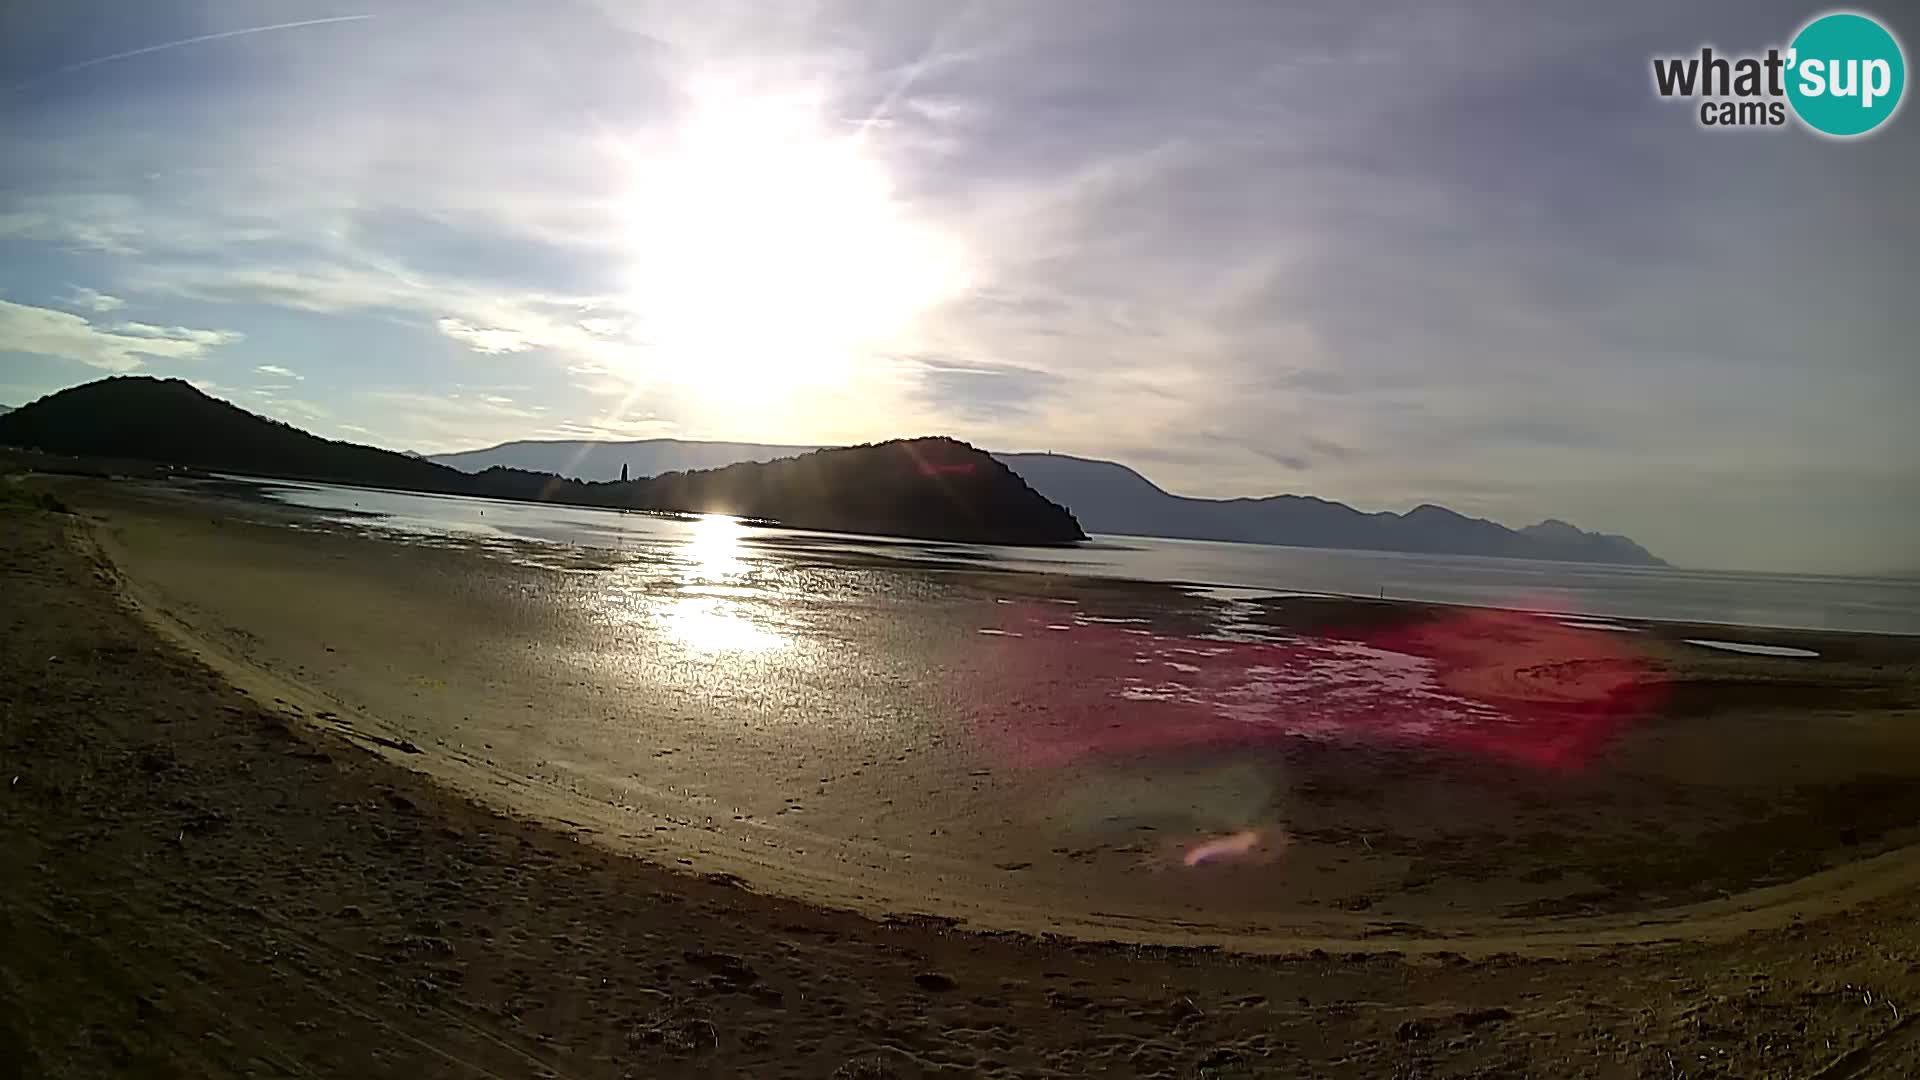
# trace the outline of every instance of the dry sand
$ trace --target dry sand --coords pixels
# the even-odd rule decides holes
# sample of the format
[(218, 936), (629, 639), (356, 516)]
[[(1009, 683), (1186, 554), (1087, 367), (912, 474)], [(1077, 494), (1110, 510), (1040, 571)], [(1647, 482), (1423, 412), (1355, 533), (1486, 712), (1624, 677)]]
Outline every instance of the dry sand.
[[(1899, 883), (1905, 852), (1887, 852), (1874, 872), (1822, 880), (1767, 906), (1771, 926), (1709, 941), (1497, 952), (1324, 950), (1270, 958), (957, 931), (937, 920), (879, 920), (768, 895), (628, 857), (537, 820), (512, 820), (399, 763), (431, 754), (375, 753), (326, 724), (301, 723), (270, 699), (248, 698), (202, 661), (161, 639), (122, 602), (120, 577), (73, 516), (0, 508), (0, 574), (5, 596), (0, 717), (0, 1067), (21, 1076), (164, 1075), (798, 1076), (1035, 1075), (1523, 1076), (1909, 1076), (1920, 1072), (1920, 946), (1913, 923), (1920, 899)], [(1660, 936), (1690, 938), (1694, 924), (1667, 924)], [(1910, 718), (1904, 698), (1875, 706)], [(1820, 689), (1771, 686), (1776, 699)]]

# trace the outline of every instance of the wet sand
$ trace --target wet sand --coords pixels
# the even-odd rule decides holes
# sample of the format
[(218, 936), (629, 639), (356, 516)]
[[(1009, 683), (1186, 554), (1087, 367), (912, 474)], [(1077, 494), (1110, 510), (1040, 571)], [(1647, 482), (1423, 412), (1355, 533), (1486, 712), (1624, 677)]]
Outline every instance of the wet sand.
[(145, 611), (179, 643), (289, 713), (423, 751), (399, 757), (460, 790), (664, 864), (736, 877), (756, 888), (874, 915), (924, 914), (979, 928), (1271, 951), (1318, 946), (1499, 951), (1742, 931), (1792, 918), (1813, 898), (1920, 882), (1920, 866), (1901, 852), (1920, 838), (1917, 640), (1765, 631), (1760, 639), (1820, 653), (1816, 659), (1735, 655), (1689, 645), (1700, 628), (1620, 623), (1631, 635), (1534, 615), (1304, 597), (1224, 601), (1135, 584), (762, 555), (723, 544), (695, 545), (670, 571), (613, 553), (535, 544), (399, 540), (275, 508), (151, 487), (68, 492), (102, 518), (95, 532)]
[(1920, 998), (1920, 954), (1912, 889), (1807, 910), (1803, 918), (1717, 943), (1595, 948), (1567, 957), (1412, 955), (1334, 950), (1273, 959), (952, 931), (935, 920), (874, 921), (631, 860), (544, 822), (511, 819), (399, 764), (432, 754), (374, 754), (330, 724), (295, 721), (272, 700), (245, 697), (213, 670), (155, 635), (117, 600), (118, 572), (95, 553), (86, 527), (63, 516), (0, 509), (0, 575), (6, 586), (0, 753), (10, 780), (0, 810), (0, 1040), (19, 1075), (917, 1076), (922, 1075), (1684, 1076), (1907, 1076), (1920, 1065), (1911, 1008)]

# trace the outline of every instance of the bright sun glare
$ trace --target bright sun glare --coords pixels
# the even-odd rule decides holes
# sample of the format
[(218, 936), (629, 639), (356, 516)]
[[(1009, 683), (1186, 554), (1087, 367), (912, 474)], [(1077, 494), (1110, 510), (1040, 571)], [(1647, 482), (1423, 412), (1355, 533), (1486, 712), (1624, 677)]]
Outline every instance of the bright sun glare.
[(705, 515), (693, 523), (678, 564), (684, 592), (658, 608), (659, 624), (670, 636), (694, 652), (702, 654), (754, 653), (782, 648), (789, 642), (785, 636), (754, 618), (762, 606), (738, 595), (752, 590), (733, 587), (753, 569), (741, 541), (745, 530), (739, 520), (721, 515)]
[(767, 398), (800, 386), (844, 379), (862, 356), (898, 337), (922, 313), (965, 286), (968, 260), (957, 240), (915, 219), (862, 133), (825, 127), (820, 109), (806, 99), (740, 99), (714, 93), (664, 145), (623, 147), (632, 176), (624, 207), (634, 266), (632, 297), (652, 373), (706, 394)]

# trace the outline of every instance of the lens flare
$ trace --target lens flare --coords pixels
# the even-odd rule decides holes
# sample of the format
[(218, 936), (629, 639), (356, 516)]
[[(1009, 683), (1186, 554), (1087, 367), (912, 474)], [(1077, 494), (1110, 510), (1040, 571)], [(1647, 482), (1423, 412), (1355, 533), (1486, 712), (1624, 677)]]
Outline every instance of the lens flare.
[(1540, 769), (1579, 771), (1624, 728), (1651, 714), (1666, 692), (1660, 669), (1627, 636), (1562, 625), (1554, 619), (1517, 611), (1459, 610), (1437, 616), (1415, 611), (1403, 625), (1263, 640), (1160, 634), (1080, 616), (1071, 634), (1045, 634), (1059, 612), (1040, 605), (1006, 605), (997, 636), (979, 636), (979, 647), (957, 674), (990, 692), (977, 714), (981, 729), (1016, 764), (1035, 767), (1293, 739), (1464, 752)]
[[(1189, 849), (1181, 860), (1185, 867), (1195, 867), (1210, 863), (1251, 859), (1276, 854), (1278, 849), (1267, 845), (1265, 835), (1259, 830), (1247, 829), (1200, 843)], [(1284, 843), (1284, 835), (1280, 833), (1280, 840)]]

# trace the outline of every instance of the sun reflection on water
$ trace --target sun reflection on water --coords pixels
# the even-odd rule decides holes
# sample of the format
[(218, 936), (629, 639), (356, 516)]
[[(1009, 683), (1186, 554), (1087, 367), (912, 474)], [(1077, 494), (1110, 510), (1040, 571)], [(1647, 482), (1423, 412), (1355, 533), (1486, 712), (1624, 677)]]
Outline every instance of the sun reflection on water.
[(659, 608), (657, 615), (660, 623), (674, 639), (699, 652), (761, 652), (783, 647), (789, 643), (787, 637), (754, 621), (739, 603), (715, 597), (689, 596), (668, 601)]
[(725, 582), (745, 576), (752, 567), (745, 555), (742, 540), (745, 529), (739, 519), (723, 515), (704, 515), (693, 521), (688, 542), (680, 559), (682, 566), (682, 579), (688, 583)]
[(660, 603), (653, 612), (660, 626), (676, 641), (701, 653), (764, 652), (788, 646), (789, 638), (754, 616), (764, 606), (755, 603), (756, 590), (741, 585), (754, 568), (742, 541), (745, 529), (738, 519), (721, 515), (705, 515), (693, 523), (684, 551), (677, 553), (676, 562), (683, 593)]

